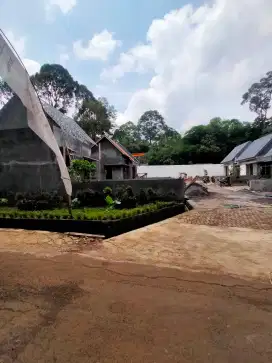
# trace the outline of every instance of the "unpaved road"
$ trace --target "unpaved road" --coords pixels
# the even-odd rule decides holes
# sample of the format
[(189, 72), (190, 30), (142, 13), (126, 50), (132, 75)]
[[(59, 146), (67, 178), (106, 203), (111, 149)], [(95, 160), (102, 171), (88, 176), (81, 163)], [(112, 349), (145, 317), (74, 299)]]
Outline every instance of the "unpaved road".
[(232, 199), (227, 196), (216, 202), (219, 209), (217, 217), (204, 209), (202, 214), (194, 211), (103, 242), (87, 238), (79, 238), (55, 233), (28, 231), (0, 230), (0, 363), (86, 363), (165, 363), (170, 362), (189, 363), (272, 363), (272, 233), (269, 209), (260, 213), (256, 210), (222, 210), (223, 199)]
[(0, 309), (0, 362), (34, 363), (41, 362), (73, 363), (78, 362), (94, 363), (183, 362), (198, 363), (212, 362), (267, 363), (272, 361), (272, 286), (268, 284), (256, 283), (220, 276), (182, 272), (177, 270), (122, 263), (118, 264), (94, 260), (71, 253), (52, 257), (40, 257), (25, 254), (0, 252), (1, 294)]

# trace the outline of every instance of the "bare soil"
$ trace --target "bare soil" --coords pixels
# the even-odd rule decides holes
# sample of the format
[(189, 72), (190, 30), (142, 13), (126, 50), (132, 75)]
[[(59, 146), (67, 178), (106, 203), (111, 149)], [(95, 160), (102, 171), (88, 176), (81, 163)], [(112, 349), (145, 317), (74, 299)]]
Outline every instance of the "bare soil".
[[(253, 198), (251, 193), (224, 190), (217, 195), (213, 194), (205, 203), (201, 200), (197, 201), (197, 210), (105, 241), (93, 238), (74, 236), (48, 232), (0, 230), (0, 363), (45, 363), (49, 362), (66, 363), (84, 362), (89, 363), (134, 363), (143, 362), (219, 363), (239, 362), (270, 363), (272, 359), (272, 231), (269, 220), (259, 216), (269, 216), (269, 207)], [(247, 205), (240, 209), (224, 209), (225, 201)], [(257, 217), (251, 222), (247, 210), (252, 210)], [(218, 221), (216, 227), (202, 224)], [(241, 227), (226, 227), (230, 222), (234, 224)], [(240, 228), (246, 225), (252, 228)]]
[(219, 278), (213, 275), (180, 272), (176, 270), (121, 263), (101, 262), (69, 253), (49, 258), (23, 254), (2, 252), (0, 256), (1, 283), (0, 288), (0, 361), (4, 363), (11, 362), (25, 363), (50, 362), (64, 363), (85, 362), (117, 362), (151, 362), (208, 362), (271, 363), (272, 357), (272, 286), (268, 284), (255, 283), (223, 276)]

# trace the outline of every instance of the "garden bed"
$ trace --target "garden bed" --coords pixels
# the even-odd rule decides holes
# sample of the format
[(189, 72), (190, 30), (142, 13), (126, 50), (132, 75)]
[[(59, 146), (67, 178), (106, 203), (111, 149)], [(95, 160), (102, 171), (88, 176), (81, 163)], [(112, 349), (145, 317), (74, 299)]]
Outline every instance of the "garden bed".
[(55, 232), (77, 232), (103, 235), (107, 238), (121, 234), (171, 217), (184, 212), (184, 204), (162, 202), (158, 202), (153, 204), (127, 210), (88, 209), (78, 209), (73, 211), (73, 218), (70, 217), (68, 211), (63, 209), (50, 211), (43, 211), (25, 212), (10, 208), (6, 208), (0, 209), (0, 228), (7, 228), (37, 230), (43, 230)]

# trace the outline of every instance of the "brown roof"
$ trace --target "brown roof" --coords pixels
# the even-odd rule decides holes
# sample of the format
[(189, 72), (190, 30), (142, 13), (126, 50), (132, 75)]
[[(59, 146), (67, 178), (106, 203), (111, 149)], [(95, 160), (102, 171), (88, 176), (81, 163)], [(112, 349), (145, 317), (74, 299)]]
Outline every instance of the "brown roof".
[(96, 142), (97, 144), (105, 138), (110, 142), (111, 142), (113, 146), (117, 148), (122, 154), (126, 156), (134, 163), (138, 163), (136, 159), (133, 156), (125, 147), (115, 140), (112, 139), (109, 135), (105, 134)]

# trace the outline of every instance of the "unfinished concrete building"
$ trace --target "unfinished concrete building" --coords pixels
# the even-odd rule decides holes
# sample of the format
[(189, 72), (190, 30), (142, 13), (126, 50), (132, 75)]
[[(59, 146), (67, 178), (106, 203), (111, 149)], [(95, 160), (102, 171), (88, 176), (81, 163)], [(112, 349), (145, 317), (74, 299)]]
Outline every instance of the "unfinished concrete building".
[[(21, 192), (47, 190), (45, 191), (58, 190), (62, 188), (59, 169), (53, 153), (50, 149), (28, 126), (26, 109), (18, 97), (14, 96), (0, 111), (0, 192)], [(49, 105), (44, 105), (45, 112), (55, 137), (62, 152), (67, 165), (69, 165), (71, 158), (78, 157), (86, 158), (92, 161), (91, 148), (95, 143), (79, 126), (75, 121), (60, 112)]]

